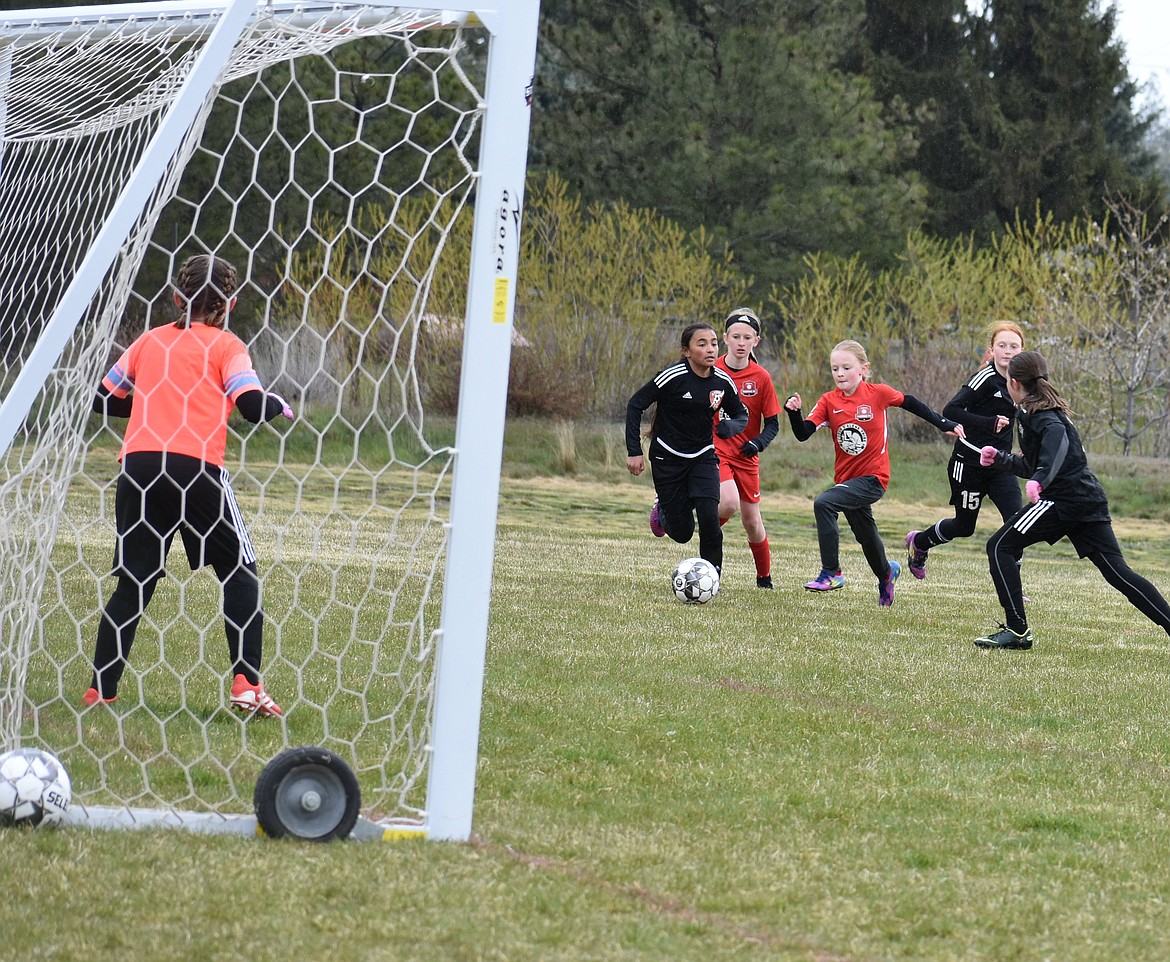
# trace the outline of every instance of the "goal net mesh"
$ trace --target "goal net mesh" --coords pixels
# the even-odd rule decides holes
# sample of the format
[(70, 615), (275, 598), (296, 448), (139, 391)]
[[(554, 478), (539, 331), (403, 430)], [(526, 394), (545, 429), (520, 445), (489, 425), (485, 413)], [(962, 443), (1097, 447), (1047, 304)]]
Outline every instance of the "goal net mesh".
[[(454, 421), (487, 37), (482, 27), (444, 14), (333, 3), (319, 21), (259, 10), (188, 132), (0, 463), (0, 741), (39, 744), (60, 755), (74, 779), (74, 805), (230, 815), (251, 812), (251, 788), (264, 764), (288, 745), (321, 745), (341, 754), (359, 776), (365, 816), (387, 823), (422, 822), (453, 451)], [(228, 327), (244, 340), (263, 385), (289, 399), (298, 417), (257, 426), (231, 416), (226, 464), (258, 557), (265, 622), (263, 679), (285, 716), (246, 721), (228, 710), (229, 673), (220, 585), (208, 567), (193, 573), (177, 547), (142, 621), (115, 704), (83, 708), (98, 622), (112, 587), (115, 493), (123, 420), (92, 413), (93, 393), (114, 359), (142, 332), (177, 319), (171, 284), (183, 259), (210, 252), (236, 264), (242, 284)], [(212, 31), (215, 21), (145, 16), (120, 24), (97, 22), (54, 30), (0, 28), (0, 392), (6, 396)]]

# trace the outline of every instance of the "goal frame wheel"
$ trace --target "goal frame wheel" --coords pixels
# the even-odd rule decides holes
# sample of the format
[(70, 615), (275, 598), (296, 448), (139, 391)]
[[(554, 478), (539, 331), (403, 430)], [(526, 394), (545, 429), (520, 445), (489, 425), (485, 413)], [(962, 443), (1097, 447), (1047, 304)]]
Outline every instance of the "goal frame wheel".
[(298, 746), (281, 751), (261, 771), (254, 790), (254, 808), (259, 826), (269, 838), (291, 837), (312, 842), (325, 842), (349, 836), (357, 823), (361, 804), (359, 783), (351, 767), (336, 752), (317, 746)]

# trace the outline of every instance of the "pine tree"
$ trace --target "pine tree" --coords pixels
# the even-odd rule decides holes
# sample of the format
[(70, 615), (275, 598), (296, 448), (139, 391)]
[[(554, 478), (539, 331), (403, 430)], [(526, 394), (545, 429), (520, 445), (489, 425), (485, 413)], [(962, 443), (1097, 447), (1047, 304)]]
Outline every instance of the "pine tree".
[(728, 243), (761, 290), (795, 277), (807, 252), (822, 250), (888, 264), (907, 231), (922, 222), (924, 194), (905, 161), (916, 146), (905, 127), (889, 125), (866, 77), (840, 69), (842, 59), (854, 43), (863, 15), (861, 0), (725, 0), (720, 5), (683, 0), (551, 0), (545, 5), (532, 148), (533, 167), (553, 169), (588, 201), (623, 199), (635, 206), (653, 208), (688, 228), (704, 228), (713, 244)]
[(928, 193), (925, 228), (938, 236), (955, 236), (971, 229), (971, 198), (981, 173), (974, 153), (969, 149), (975, 62), (970, 44), (967, 7), (964, 0), (867, 0), (862, 49), (855, 68), (870, 77), (877, 95), (893, 115), (902, 116), (912, 127), (919, 146), (910, 166), (921, 176)]
[(1138, 89), (1128, 76), (1115, 31), (1114, 7), (1101, 11), (1096, 0), (989, 0), (981, 11), (970, 12), (961, 0), (867, 0), (866, 68), (886, 106), (904, 103), (915, 117), (922, 146), (913, 165), (929, 186), (929, 228), (945, 237), (970, 232), (984, 238), (1038, 207), (1064, 222), (1082, 213), (1103, 217), (1108, 195), (1160, 198), (1165, 190), (1143, 138), (1154, 118), (1134, 107)]

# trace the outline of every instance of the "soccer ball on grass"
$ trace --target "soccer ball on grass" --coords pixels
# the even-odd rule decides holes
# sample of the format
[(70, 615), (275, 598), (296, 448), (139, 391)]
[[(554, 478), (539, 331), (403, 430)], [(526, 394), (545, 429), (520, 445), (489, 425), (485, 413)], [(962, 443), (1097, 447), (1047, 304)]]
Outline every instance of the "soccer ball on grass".
[(49, 826), (60, 823), (64, 818), (71, 800), (71, 786), (69, 776), (61, 762), (50, 752), (34, 748), (19, 748), (0, 755), (0, 825)]
[(675, 596), (681, 601), (688, 604), (704, 604), (716, 596), (721, 588), (719, 574), (714, 566), (704, 559), (695, 557), (683, 560), (675, 569), (672, 576), (672, 585)]

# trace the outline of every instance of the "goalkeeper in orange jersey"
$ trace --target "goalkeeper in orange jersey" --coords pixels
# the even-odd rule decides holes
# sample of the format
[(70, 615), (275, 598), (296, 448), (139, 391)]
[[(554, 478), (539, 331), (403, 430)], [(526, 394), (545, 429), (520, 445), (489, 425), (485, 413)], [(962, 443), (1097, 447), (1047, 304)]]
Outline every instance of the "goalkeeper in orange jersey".
[(140, 620), (165, 572), (165, 560), (176, 533), (181, 536), (192, 571), (210, 564), (223, 587), (224, 621), (232, 673), (231, 708), (248, 715), (279, 716), (283, 712), (260, 683), (264, 625), (255, 551), (224, 465), (228, 416), (234, 407), (253, 424), (295, 415), (282, 397), (263, 390), (244, 343), (225, 328), (236, 301), (237, 271), (228, 261), (209, 255), (196, 255), (183, 262), (175, 281), (174, 302), (182, 314), (176, 322), (150, 329), (135, 340), (104, 377), (93, 404), (95, 412), (129, 419), (120, 455), (121, 467), (116, 493), (115, 587), (98, 626), (91, 685), (82, 698), (83, 706), (114, 702)]

